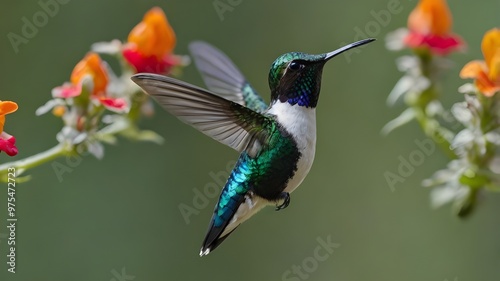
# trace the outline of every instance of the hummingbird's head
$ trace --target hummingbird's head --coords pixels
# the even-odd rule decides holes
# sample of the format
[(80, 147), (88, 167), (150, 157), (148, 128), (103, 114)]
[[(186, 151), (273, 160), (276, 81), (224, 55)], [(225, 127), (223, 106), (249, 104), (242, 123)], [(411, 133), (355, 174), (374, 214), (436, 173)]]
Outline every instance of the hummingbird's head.
[(376, 39), (366, 39), (345, 46), (334, 51), (325, 54), (315, 55), (297, 52), (286, 53), (277, 58), (272, 64), (269, 75), (269, 83), (271, 90), (271, 96), (272, 102), (287, 102), (292, 105), (296, 105), (315, 108), (319, 97), (321, 82), (321, 78), (323, 67), (328, 60), (352, 48), (366, 44)]

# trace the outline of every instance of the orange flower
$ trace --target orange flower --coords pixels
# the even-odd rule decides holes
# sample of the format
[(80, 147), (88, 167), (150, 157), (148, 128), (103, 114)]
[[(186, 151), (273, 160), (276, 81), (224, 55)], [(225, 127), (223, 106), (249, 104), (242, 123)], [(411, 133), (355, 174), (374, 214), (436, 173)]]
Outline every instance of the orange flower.
[(467, 63), (462, 69), (459, 76), (464, 79), (469, 78), (475, 79), (475, 84), (478, 90), (486, 96), (490, 97), (500, 90), (500, 29), (496, 28), (486, 32), (483, 38), (481, 47), (484, 58), (484, 61), (477, 60)]
[(18, 108), (18, 106), (15, 102), (9, 101), (0, 101), (0, 133), (4, 132), (3, 131), (4, 126), (5, 122), (5, 115), (15, 112)]
[(155, 7), (145, 14), (143, 21), (133, 28), (128, 37), (128, 42), (135, 44), (137, 49), (145, 56), (149, 56), (153, 55), (160, 59), (167, 53), (171, 53), (175, 47), (176, 41), (175, 33), (169, 24), (165, 15), (161, 8)]
[(445, 0), (421, 0), (417, 7), (410, 14), (408, 21), (408, 26), (410, 30), (423, 34), (446, 35), (450, 31), (452, 24), (452, 17)]
[(417, 6), (411, 13), (408, 20), (409, 33), (405, 39), (405, 44), (412, 48), (427, 48), (433, 53), (443, 55), (463, 46), (462, 41), (460, 37), (451, 33), (452, 20), (452, 16), (445, 0), (421, 0)]
[(90, 52), (79, 62), (77, 64), (74, 68), (71, 75), (71, 83), (66, 83), (59, 87), (53, 88), (52, 93), (53, 97), (60, 98), (72, 98), (80, 95), (82, 91), (82, 84), (85, 77), (90, 77), (93, 83), (92, 96), (104, 96), (108, 82), (108, 75), (104, 64), (97, 53)]
[(172, 53), (176, 43), (176, 37), (172, 28), (169, 24), (165, 15), (161, 8), (155, 7), (146, 13), (142, 21), (132, 29), (128, 37), (128, 43), (123, 50), (123, 57), (135, 68), (137, 72), (143, 72), (164, 73), (169, 71), (172, 66), (177, 65), (181, 63), (180, 59)]
[(14, 137), (10, 135), (3, 131), (4, 126), (5, 122), (5, 115), (15, 112), (18, 108), (18, 106), (15, 102), (9, 101), (0, 101), (0, 152), (2, 151), (6, 152), (9, 156), (13, 156), (17, 154), (18, 150), (15, 144), (16, 141)]
[(106, 88), (108, 84), (108, 75), (105, 67), (98, 54), (91, 52), (84, 57), (74, 68), (72, 72), (70, 81), (75, 85), (80, 84), (83, 80), (85, 76), (90, 75), (93, 81), (93, 87), (92, 96), (101, 96), (105, 94)]
[(66, 83), (61, 86), (55, 88), (51, 91), (54, 98), (70, 98), (79, 96), (82, 92), (82, 85), (85, 78), (88, 77), (92, 79), (93, 88), (91, 94), (91, 98), (99, 100), (102, 105), (111, 110), (120, 112), (128, 110), (126, 99), (118, 98), (108, 97), (106, 92), (109, 81), (107, 70), (105, 65), (97, 53), (90, 52), (74, 67), (70, 79), (71, 83)]

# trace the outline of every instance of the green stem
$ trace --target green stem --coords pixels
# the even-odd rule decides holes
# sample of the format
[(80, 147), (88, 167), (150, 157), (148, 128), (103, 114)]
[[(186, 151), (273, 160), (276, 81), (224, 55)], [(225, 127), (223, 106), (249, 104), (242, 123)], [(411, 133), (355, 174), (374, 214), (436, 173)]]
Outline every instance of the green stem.
[(435, 74), (433, 58), (432, 54), (427, 50), (420, 50), (415, 53), (420, 59), (420, 67), (422, 75), (430, 81), (430, 85), (427, 89), (415, 96), (410, 96), (407, 100), (407, 104), (414, 110), (415, 116), (424, 133), (435, 142), (450, 159), (456, 159), (458, 158), (454, 151), (450, 148), (451, 144), (450, 141), (453, 135), (452, 132), (442, 126), (434, 117), (429, 115), (427, 111), (428, 106), (433, 102), (438, 100), (439, 96)]
[(480, 104), (481, 110), (477, 110), (478, 114), (479, 122), (473, 122), (476, 129), (481, 132), (480, 138), (484, 138), (485, 144), (475, 143), (467, 150), (467, 161), (468, 169), (464, 171), (459, 180), (461, 184), (469, 187), (469, 194), (462, 200), (455, 203), (458, 216), (463, 218), (469, 215), (474, 209), (476, 205), (478, 192), (482, 189), (486, 189), (492, 191), (499, 191), (497, 174), (491, 170), (489, 166), (497, 151), (497, 145), (486, 140), (486, 134), (498, 128), (498, 104), (500, 101), (496, 96), (490, 97), (485, 97), (482, 93), (477, 93), (477, 97)]
[(435, 142), (447, 156), (451, 159), (456, 159), (458, 158), (454, 151), (450, 148), (451, 144), (448, 138), (452, 133), (440, 125), (438, 121), (433, 118), (429, 117), (425, 112), (425, 110), (419, 107), (413, 107), (415, 114), (416, 119), (425, 134)]
[(9, 168), (15, 168), (17, 172), (17, 175), (19, 175), (25, 171), (45, 163), (53, 160), (59, 157), (64, 156), (70, 154), (72, 150), (66, 145), (59, 143), (59, 144), (45, 151), (23, 159), (16, 161), (5, 163), (0, 165), (0, 181), (6, 182), (6, 177), (8, 173)]

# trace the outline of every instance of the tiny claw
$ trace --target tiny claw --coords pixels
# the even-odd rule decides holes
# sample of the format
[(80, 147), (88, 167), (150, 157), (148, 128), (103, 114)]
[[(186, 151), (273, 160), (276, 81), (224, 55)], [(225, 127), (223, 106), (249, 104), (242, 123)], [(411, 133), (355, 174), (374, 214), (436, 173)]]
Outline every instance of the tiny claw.
[(290, 194), (287, 192), (282, 192), (280, 195), (278, 200), (284, 200), (282, 204), (276, 206), (276, 211), (279, 211), (283, 209), (287, 208), (290, 202)]

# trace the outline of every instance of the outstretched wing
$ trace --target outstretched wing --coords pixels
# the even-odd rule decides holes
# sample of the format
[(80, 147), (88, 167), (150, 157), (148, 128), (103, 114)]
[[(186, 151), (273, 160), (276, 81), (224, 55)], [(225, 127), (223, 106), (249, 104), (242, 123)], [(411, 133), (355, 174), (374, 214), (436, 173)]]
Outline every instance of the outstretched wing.
[(258, 112), (263, 112), (268, 106), (259, 94), (252, 88), (243, 75), (230, 59), (226, 55), (216, 48), (207, 43), (200, 41), (195, 41), (189, 45), (190, 52), (198, 69), (201, 74), (206, 85), (209, 90), (220, 96)]
[(267, 141), (268, 133), (265, 128), (270, 128), (275, 119), (270, 118), (241, 105), (223, 98), (203, 89), (182, 81), (169, 77), (153, 74), (143, 74), (132, 75), (132, 80), (137, 84), (146, 92), (157, 100), (162, 107), (185, 123), (191, 125), (205, 134), (222, 143), (227, 145), (240, 152), (245, 150), (251, 155), (255, 154), (258, 148)]

